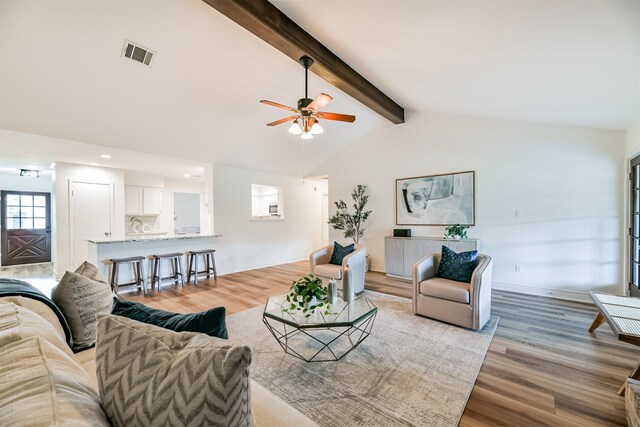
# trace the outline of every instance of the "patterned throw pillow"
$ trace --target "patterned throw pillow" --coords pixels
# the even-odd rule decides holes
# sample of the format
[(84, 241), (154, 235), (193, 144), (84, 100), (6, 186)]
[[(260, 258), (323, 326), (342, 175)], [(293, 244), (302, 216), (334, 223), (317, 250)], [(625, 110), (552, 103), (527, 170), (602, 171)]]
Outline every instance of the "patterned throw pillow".
[(113, 426), (167, 426), (171, 425), (194, 426), (253, 426), (250, 398), (249, 366), (251, 361), (251, 349), (246, 346), (233, 345), (228, 341), (197, 333), (183, 332), (179, 333), (114, 315), (99, 315), (98, 320), (98, 334), (96, 348), (97, 377), (103, 406)]
[(74, 271), (75, 273), (93, 280), (104, 283), (108, 283), (103, 275), (96, 266), (92, 264), (87, 261), (85, 261)]
[(331, 259), (330, 264), (338, 265), (342, 265), (343, 260), (346, 256), (355, 251), (355, 243), (344, 247), (336, 242), (334, 242), (334, 247)]
[(477, 251), (472, 251), (459, 253), (459, 254), (445, 246), (442, 246), (442, 250), (441, 259), (439, 264), (437, 276), (443, 278), (456, 281), (470, 283), (473, 272), (477, 265)]
[(94, 345), (96, 338), (97, 321), (96, 314), (110, 313), (113, 301), (112, 291), (108, 284), (96, 281), (72, 272), (67, 271), (58, 284), (52, 291), (52, 299), (64, 315), (71, 330), (74, 350), (82, 349)]

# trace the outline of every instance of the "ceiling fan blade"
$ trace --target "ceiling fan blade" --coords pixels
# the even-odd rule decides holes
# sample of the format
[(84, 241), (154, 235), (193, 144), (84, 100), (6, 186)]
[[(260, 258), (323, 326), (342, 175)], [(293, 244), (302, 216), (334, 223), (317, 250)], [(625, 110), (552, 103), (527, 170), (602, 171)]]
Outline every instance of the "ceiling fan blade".
[(340, 121), (352, 123), (356, 120), (356, 117), (352, 115), (348, 115), (336, 113), (324, 112), (318, 112), (314, 115), (320, 119)]
[(293, 116), (285, 118), (266, 124), (268, 125), (266, 126), (274, 126), (290, 121), (294, 120), (299, 116)]
[(316, 97), (306, 108), (306, 110), (309, 110), (318, 111), (328, 104), (330, 102), (334, 99), (329, 95), (322, 93)]
[(300, 111), (294, 108), (281, 104), (272, 101), (266, 100), (260, 100), (261, 103), (265, 104), (284, 109), (290, 111), (296, 112), (300, 112)]

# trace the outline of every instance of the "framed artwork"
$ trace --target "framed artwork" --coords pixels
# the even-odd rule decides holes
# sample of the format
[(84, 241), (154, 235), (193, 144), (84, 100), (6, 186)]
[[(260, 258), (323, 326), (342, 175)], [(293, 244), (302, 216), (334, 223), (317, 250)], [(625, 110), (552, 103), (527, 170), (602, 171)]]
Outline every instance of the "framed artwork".
[(455, 224), (470, 225), (475, 225), (475, 171), (469, 171), (445, 174), (397, 179), (396, 184), (396, 225), (451, 225)]

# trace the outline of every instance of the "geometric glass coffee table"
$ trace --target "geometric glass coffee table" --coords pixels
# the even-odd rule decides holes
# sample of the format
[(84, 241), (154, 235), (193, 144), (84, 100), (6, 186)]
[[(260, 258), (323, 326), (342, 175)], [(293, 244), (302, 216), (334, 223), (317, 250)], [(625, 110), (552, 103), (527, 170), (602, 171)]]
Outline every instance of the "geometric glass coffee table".
[(263, 315), (263, 322), (285, 352), (307, 362), (338, 361), (355, 348), (369, 335), (373, 326), (377, 312), (376, 306), (361, 293), (350, 303), (344, 302), (339, 292), (336, 303), (328, 307), (329, 314), (325, 314), (325, 309), (318, 309), (309, 317), (304, 317), (308, 314), (297, 310), (284, 310), (291, 305), (286, 300), (286, 294), (268, 298)]

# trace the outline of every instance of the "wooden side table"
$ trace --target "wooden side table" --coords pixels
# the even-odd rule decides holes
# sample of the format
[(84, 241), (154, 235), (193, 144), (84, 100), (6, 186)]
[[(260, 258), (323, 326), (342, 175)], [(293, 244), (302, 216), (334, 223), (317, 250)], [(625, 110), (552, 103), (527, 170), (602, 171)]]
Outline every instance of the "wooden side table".
[[(640, 346), (640, 298), (627, 297), (594, 292), (590, 292), (590, 297), (597, 306), (599, 310), (590, 327), (588, 332), (593, 332), (606, 321), (619, 340), (625, 342)], [(640, 361), (628, 377), (635, 379), (640, 379)], [(619, 395), (624, 396), (625, 392), (626, 380), (618, 391)]]

